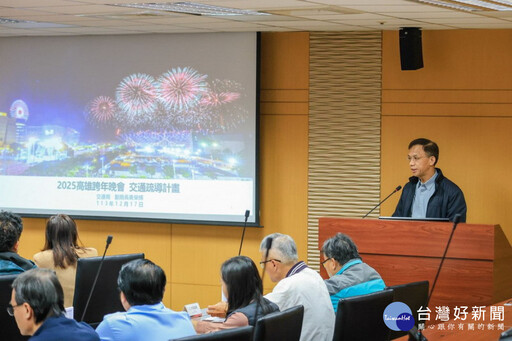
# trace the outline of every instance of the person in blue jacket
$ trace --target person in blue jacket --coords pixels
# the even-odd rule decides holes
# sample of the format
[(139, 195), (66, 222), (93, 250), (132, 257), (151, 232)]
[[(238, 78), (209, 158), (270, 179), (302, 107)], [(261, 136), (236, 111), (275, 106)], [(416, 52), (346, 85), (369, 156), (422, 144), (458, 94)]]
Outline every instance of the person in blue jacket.
[(349, 236), (338, 232), (336, 235), (325, 241), (321, 250), (324, 259), (322, 263), (330, 278), (325, 281), (333, 306), (335, 312), (337, 312), (338, 303), (341, 298), (367, 294), (383, 290), (386, 286), (379, 273), (367, 264), (362, 261), (355, 244)]
[(393, 216), (395, 217), (430, 218), (448, 218), (451, 222), (456, 214), (460, 214), (462, 223), (466, 221), (467, 208), (463, 193), (457, 185), (445, 177), (440, 169), (435, 167), (439, 158), (439, 148), (437, 144), (429, 139), (421, 138), (411, 141), (409, 145), (408, 162), (413, 176), (409, 178), (409, 182), (405, 185)]
[(17, 276), (12, 285), (11, 301), (7, 309), (8, 313), (15, 318), (18, 327), (20, 331), (21, 335), (31, 335), (30, 341), (58, 341), (62, 340), (85, 341), (100, 341), (99, 337), (92, 327), (83, 322), (78, 322), (65, 316), (63, 289), (54, 271), (49, 269), (41, 269), (37, 268), (26, 271)]

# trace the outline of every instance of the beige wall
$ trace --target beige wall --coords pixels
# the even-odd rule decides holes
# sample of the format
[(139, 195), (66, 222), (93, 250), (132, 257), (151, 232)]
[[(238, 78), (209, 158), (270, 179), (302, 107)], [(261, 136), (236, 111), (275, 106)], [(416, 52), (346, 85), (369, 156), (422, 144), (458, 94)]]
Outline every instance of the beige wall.
[[(398, 32), (383, 32), (383, 73), (382, 88), (381, 197), (385, 196), (399, 184), (403, 185), (411, 175), (406, 160), (408, 142), (417, 137), (428, 137), (440, 145), (440, 156), (438, 165), (446, 176), (460, 186), (464, 193), (468, 207), (468, 223), (500, 223), (508, 237), (512, 241), (512, 184), (509, 179), (512, 160), (508, 153), (512, 139), (512, 64), (508, 62), (512, 56), (512, 30), (452, 30), (448, 31), (423, 31), (423, 44), (424, 68), (416, 71), (400, 71)], [(396, 195), (381, 208), (382, 215), (391, 215), (400, 196)]]
[[(259, 263), (260, 259), (258, 251), (260, 240), (267, 234), (279, 231), (291, 235), (297, 241), (299, 254), (306, 256), (307, 245), (307, 157), (308, 145), (307, 136), (309, 37), (307, 33), (263, 33), (262, 38), (260, 142), (261, 215), (262, 228), (248, 228), (242, 253)], [(185, 303), (198, 302), (203, 306), (218, 302), (221, 294), (219, 272), (221, 263), (228, 258), (237, 255), (242, 229), (237, 227), (200, 226), (110, 221), (78, 221), (81, 240), (85, 245), (96, 247), (102, 254), (107, 234), (112, 234), (114, 239), (107, 254), (144, 252), (148, 258), (160, 265), (169, 277), (164, 303), (174, 309), (181, 309)], [(20, 255), (29, 258), (41, 249), (44, 242), (44, 219), (24, 219), (25, 227), (21, 242)], [(267, 291), (273, 287), (267, 279), (265, 285)]]

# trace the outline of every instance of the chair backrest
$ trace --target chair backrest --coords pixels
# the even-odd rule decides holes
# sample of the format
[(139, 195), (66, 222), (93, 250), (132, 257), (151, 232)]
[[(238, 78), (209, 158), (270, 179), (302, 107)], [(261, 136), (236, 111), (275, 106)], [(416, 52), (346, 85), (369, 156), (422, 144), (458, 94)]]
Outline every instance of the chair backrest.
[(254, 334), (254, 341), (298, 341), (300, 338), (304, 313), (304, 306), (299, 305), (280, 312), (275, 312), (261, 317), (256, 323)]
[(234, 328), (206, 334), (195, 335), (177, 339), (172, 339), (169, 341), (199, 341), (214, 340), (237, 341), (252, 341), (253, 327), (251, 326), (246, 326), (244, 327)]
[(21, 335), (16, 323), (15, 318), (11, 316), (7, 313), (6, 309), (10, 303), (12, 290), (11, 287), (13, 281), (19, 275), (2, 275), (0, 278), (0, 334), (2, 340), (11, 340), (15, 341), (22, 340), (27, 340), (30, 338), (27, 336), (23, 336)]
[[(144, 253), (132, 254), (106, 256), (101, 269), (96, 286), (93, 293), (83, 321), (94, 327), (102, 321), (104, 315), (115, 312), (124, 310), (120, 301), (119, 292), (117, 288), (117, 280), (120, 269), (126, 263), (135, 259), (144, 259)], [(76, 280), (73, 305), (74, 309), (74, 318), (78, 321), (80, 321), (102, 257), (78, 258), (76, 276)]]
[(393, 290), (386, 290), (375, 292), (370, 294), (350, 297), (340, 299), (338, 304), (333, 341), (360, 341), (371, 340), (376, 341), (389, 340), (390, 330), (385, 324), (383, 317), (384, 310), (393, 300)]
[[(406, 304), (411, 308), (412, 312), (415, 322), (415, 326), (418, 327), (418, 311), (421, 307), (425, 307), (428, 299), (429, 285), (429, 281), (418, 281), (420, 282), (415, 282), (387, 287), (393, 290), (394, 294), (394, 302), (402, 302)], [(391, 340), (402, 336), (407, 335), (407, 332), (403, 331), (391, 331)]]

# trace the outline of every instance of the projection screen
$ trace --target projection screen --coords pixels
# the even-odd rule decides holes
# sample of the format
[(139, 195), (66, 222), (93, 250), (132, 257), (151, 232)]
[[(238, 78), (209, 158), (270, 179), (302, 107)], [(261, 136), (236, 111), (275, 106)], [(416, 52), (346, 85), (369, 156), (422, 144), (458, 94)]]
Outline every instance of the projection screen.
[(81, 218), (130, 220), (136, 219), (205, 224), (235, 224), (243, 222), (245, 210), (250, 210), (249, 224), (258, 225), (257, 180), (257, 91), (258, 37), (256, 33), (217, 33), (209, 34), (43, 37), (0, 37), (0, 208), (31, 216), (45, 216), (62, 212)]

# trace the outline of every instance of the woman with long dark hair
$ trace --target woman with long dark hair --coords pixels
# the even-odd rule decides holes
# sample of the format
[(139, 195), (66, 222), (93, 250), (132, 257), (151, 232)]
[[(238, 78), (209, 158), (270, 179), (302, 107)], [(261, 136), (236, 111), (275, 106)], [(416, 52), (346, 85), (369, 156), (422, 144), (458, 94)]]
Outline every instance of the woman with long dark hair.
[(59, 214), (49, 218), (46, 225), (45, 240), (45, 244), (41, 252), (34, 255), (34, 261), (39, 268), (47, 268), (55, 270), (64, 292), (64, 303), (65, 307), (69, 307), (73, 305), (73, 300), (75, 284), (76, 268), (78, 258), (92, 257), (98, 255), (97, 250), (93, 248), (86, 248), (78, 244), (79, 239), (76, 224), (72, 218), (64, 214)]
[(255, 263), (249, 258), (245, 256), (238, 256), (229, 259), (222, 264), (221, 269), (221, 275), (222, 289), (224, 294), (228, 300), (228, 308), (226, 316), (226, 320), (222, 323), (217, 323), (202, 321), (195, 322), (195, 328), (198, 333), (205, 333), (225, 329), (240, 327), (254, 324), (257, 319), (269, 313), (279, 310), (278, 306), (262, 296), (263, 288), (262, 281)]

